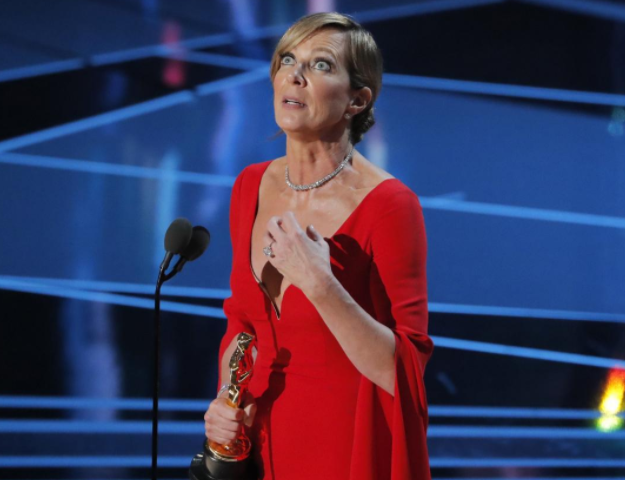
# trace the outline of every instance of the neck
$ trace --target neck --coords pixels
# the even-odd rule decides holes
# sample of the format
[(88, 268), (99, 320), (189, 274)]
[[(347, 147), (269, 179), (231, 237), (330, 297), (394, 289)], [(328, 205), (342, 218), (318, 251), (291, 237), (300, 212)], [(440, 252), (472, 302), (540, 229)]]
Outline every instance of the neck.
[(300, 141), (287, 137), (286, 159), (289, 170), (289, 176), (292, 183), (299, 184), (309, 184), (314, 182), (333, 172), (344, 159), (352, 147), (347, 136), (346, 136), (335, 142), (326, 142), (319, 140), (308, 142)]

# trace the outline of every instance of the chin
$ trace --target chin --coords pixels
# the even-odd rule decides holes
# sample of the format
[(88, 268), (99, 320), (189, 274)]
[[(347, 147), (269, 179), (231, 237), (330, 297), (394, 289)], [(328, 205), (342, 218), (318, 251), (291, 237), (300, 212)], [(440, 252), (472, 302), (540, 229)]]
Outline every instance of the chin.
[(287, 134), (292, 133), (301, 133), (305, 132), (309, 130), (306, 125), (301, 122), (297, 121), (285, 121), (281, 118), (280, 120), (276, 119), (276, 122), (281, 129)]

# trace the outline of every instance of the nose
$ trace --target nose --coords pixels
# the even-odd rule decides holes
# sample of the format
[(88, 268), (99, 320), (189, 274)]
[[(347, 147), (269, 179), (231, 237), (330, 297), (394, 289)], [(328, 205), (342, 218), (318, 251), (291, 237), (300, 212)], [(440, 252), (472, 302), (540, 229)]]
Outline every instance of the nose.
[(288, 78), (290, 82), (299, 85), (304, 85), (306, 81), (303, 75), (303, 66), (301, 63), (297, 63), (289, 73)]

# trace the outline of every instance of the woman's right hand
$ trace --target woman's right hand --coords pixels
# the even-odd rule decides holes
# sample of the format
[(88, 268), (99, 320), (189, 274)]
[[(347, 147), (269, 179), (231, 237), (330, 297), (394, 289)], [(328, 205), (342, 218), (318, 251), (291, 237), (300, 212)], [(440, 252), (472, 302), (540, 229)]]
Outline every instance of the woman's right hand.
[(252, 425), (256, 411), (256, 405), (253, 396), (248, 392), (245, 394), (241, 408), (233, 408), (227, 402), (228, 394), (226, 390), (220, 397), (212, 401), (204, 416), (206, 437), (210, 440), (222, 444), (229, 444), (241, 434), (244, 423), (248, 427)]

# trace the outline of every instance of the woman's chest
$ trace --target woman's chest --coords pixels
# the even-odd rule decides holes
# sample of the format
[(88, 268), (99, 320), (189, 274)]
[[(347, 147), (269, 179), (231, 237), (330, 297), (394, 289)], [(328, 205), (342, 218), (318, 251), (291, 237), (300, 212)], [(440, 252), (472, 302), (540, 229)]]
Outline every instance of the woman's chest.
[[(262, 252), (264, 235), (259, 235), (258, 243), (254, 242), (254, 233), (248, 242), (246, 251), (250, 255), (234, 255), (232, 290), (245, 302), (246, 311), (251, 318), (257, 320), (265, 320), (272, 317), (278, 320), (296, 316), (299, 322), (319, 323), (321, 320), (312, 304), (301, 290), (287, 281), (271, 264)], [(367, 310), (370, 303), (370, 274), (372, 266), (372, 258), (366, 233), (360, 234), (351, 228), (343, 228), (331, 237), (323, 238), (329, 247), (330, 264), (332, 272), (342, 286), (358, 304)], [(256, 253), (260, 249), (260, 256)]]
[[(282, 315), (282, 305), (291, 286), (291, 279), (282, 275), (266, 255), (267, 247), (280, 248), (279, 243), (289, 241), (288, 237), (298, 230), (306, 236), (305, 241), (313, 242), (308, 237), (307, 229), (311, 224), (330, 246), (330, 258), (333, 266), (343, 273), (348, 272), (357, 276), (359, 270), (366, 269), (366, 257), (363, 246), (358, 243), (349, 242), (343, 233), (344, 228), (354, 210), (353, 206), (340, 202), (334, 204), (334, 209), (323, 205), (315, 209), (308, 208), (302, 211), (292, 210), (297, 226), (284, 222), (284, 208), (278, 205), (263, 209), (254, 217), (250, 228), (249, 259), (250, 269), (253, 277), (272, 303), (278, 317)], [(350, 259), (359, 259), (351, 264)], [(344, 280), (349, 280), (349, 274)]]

